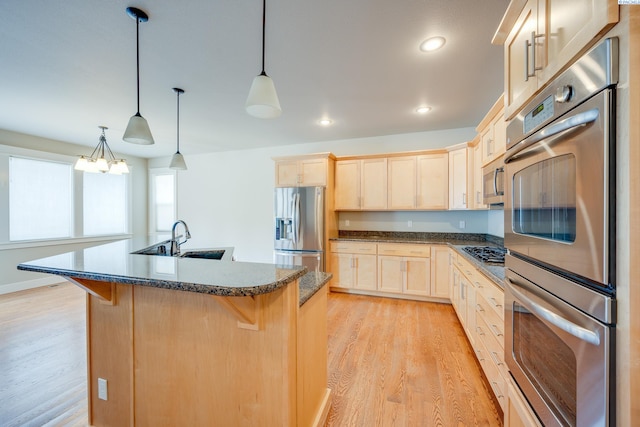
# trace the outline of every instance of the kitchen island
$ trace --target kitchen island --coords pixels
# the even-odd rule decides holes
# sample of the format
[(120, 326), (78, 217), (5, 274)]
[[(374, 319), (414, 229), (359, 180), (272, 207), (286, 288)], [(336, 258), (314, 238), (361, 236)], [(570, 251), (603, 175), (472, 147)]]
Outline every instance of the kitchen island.
[(60, 275), (87, 291), (87, 347), (89, 424), (99, 426), (152, 425), (156, 426), (233, 425), (323, 426), (329, 408), (331, 392), (327, 387), (326, 283), (331, 276), (323, 273), (306, 273), (306, 269), (265, 264), (131, 254), (146, 245), (143, 240), (129, 239), (20, 264), (18, 269)]

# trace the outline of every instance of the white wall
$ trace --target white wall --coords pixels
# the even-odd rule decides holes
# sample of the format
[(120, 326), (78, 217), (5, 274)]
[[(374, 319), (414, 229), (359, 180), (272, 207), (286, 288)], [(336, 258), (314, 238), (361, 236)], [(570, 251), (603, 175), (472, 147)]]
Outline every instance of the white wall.
[[(215, 153), (193, 156), (185, 154), (188, 170), (178, 172), (178, 218), (186, 221), (191, 230), (192, 238), (183, 248), (222, 246), (234, 246), (236, 258), (243, 261), (272, 262), (274, 166), (273, 157), (323, 152), (331, 152), (338, 156), (374, 154), (440, 148), (471, 140), (475, 135), (475, 128), (463, 128), (450, 130), (335, 141)], [(411, 231), (433, 231), (487, 233), (491, 211), (464, 212), (408, 212), (340, 213), (341, 228), (345, 228), (343, 222), (347, 219), (354, 221), (349, 229), (355, 229), (356, 225), (372, 230), (406, 230), (406, 220), (414, 221)], [(149, 167), (164, 167), (170, 162), (169, 158), (149, 160)], [(459, 223), (463, 219), (466, 223), (465, 229), (459, 229)]]
[[(8, 292), (60, 281), (60, 278), (48, 275), (17, 270), (16, 265), (22, 262), (70, 251), (104, 242), (106, 238), (80, 238), (61, 241), (23, 244), (9, 243), (0, 243), (0, 294)], [(49, 154), (73, 162), (79, 154), (89, 154), (93, 148), (13, 132), (0, 129), (0, 156), (12, 155), (20, 155), (38, 158), (46, 158)], [(132, 234), (147, 234), (147, 160), (131, 156), (120, 156), (116, 152), (116, 156), (126, 158), (130, 167), (132, 214), (130, 220), (130, 230)], [(0, 176), (0, 193), (5, 189), (8, 182), (8, 176)], [(0, 213), (0, 220), (8, 221), (7, 209), (1, 208)]]

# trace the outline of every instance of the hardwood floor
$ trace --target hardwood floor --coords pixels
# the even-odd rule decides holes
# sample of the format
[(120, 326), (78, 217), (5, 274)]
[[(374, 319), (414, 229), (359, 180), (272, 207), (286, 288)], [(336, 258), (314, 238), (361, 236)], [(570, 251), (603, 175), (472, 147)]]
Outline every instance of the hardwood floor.
[(21, 426), (79, 426), (87, 424), (85, 301), (85, 292), (69, 283), (57, 286), (34, 289), (0, 296), (0, 426), (6, 427)]
[(502, 414), (486, 383), (461, 326), (452, 307), (447, 304), (419, 302), (331, 293), (328, 302), (328, 344), (329, 386), (334, 392), (327, 426), (502, 426)]
[[(451, 305), (377, 298), (330, 293), (328, 307), (329, 342), (328, 355), (329, 386), (333, 391), (333, 401), (326, 426), (500, 426), (501, 418), (497, 403), (493, 400)], [(0, 426), (81, 426), (87, 424), (85, 319), (85, 292), (67, 283), (61, 285), (0, 296)]]

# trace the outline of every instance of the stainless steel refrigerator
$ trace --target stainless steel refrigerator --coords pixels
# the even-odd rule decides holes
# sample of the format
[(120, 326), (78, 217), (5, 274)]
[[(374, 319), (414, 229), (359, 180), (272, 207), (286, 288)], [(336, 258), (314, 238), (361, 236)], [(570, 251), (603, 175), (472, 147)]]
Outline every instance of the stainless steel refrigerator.
[(274, 204), (275, 208), (274, 243), (274, 260), (276, 264), (285, 265), (305, 265), (309, 271), (324, 271), (325, 266), (324, 247), (324, 219), (325, 191), (324, 187), (287, 187), (275, 189)]

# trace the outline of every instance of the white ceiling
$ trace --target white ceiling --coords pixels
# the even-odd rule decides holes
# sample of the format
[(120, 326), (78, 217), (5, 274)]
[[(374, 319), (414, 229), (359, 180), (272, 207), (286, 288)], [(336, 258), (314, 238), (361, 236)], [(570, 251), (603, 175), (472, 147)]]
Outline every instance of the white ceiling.
[[(508, 0), (267, 0), (266, 71), (274, 80), (283, 110), (282, 116), (268, 121), (247, 116), (243, 106), (252, 80), (260, 71), (262, 1), (258, 0), (133, 0), (1, 0), (0, 5), (0, 128), (93, 147), (97, 143), (100, 125), (108, 125), (107, 138), (114, 151), (149, 158), (170, 155), (176, 150), (176, 97), (173, 86), (186, 90), (180, 99), (181, 152), (188, 154), (476, 126), (502, 91), (503, 73), (502, 48), (489, 43), (508, 4)], [(129, 117), (136, 112), (135, 83), (135, 21), (125, 13), (127, 5), (147, 11), (150, 22), (140, 24), (141, 112), (148, 121), (157, 144), (150, 146), (137, 146), (121, 141)], [(417, 49), (420, 42), (438, 34), (448, 41), (442, 50), (424, 54)], [(427, 116), (417, 115), (413, 110), (422, 103), (433, 107)], [(316, 123), (322, 116), (329, 116), (335, 123), (326, 129)]]

